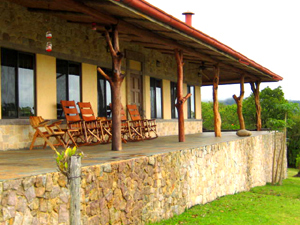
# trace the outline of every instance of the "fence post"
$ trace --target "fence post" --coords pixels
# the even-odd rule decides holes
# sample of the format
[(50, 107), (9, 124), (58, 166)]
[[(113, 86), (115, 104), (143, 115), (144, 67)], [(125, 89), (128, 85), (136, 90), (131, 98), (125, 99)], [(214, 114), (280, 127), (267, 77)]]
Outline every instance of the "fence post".
[(81, 216), (80, 207), (81, 209), (80, 201), (80, 197), (81, 177), (81, 158), (82, 157), (74, 155), (76, 156), (71, 156), (69, 164), (70, 166), (70, 175), (69, 179), (70, 185), (70, 193), (71, 197), (70, 210), (70, 225), (80, 225), (81, 223)]

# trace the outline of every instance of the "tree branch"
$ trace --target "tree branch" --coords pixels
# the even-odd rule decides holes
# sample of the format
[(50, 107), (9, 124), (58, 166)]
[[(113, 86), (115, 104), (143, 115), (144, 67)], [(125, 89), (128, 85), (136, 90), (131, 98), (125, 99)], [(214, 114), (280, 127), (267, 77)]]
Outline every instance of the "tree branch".
[(98, 67), (97, 69), (104, 78), (109, 81), (109, 82), (112, 86), (112, 79), (100, 68), (102, 67)]
[(106, 39), (106, 41), (109, 47), (111, 53), (115, 58), (117, 56), (116, 52), (113, 47), (111, 39), (109, 35), (109, 33), (107, 29), (106, 29), (104, 34)]
[(186, 96), (179, 100), (178, 101), (175, 105), (177, 107), (180, 105), (184, 104), (188, 99), (190, 97), (191, 97), (192, 94), (190, 93), (189, 92)]

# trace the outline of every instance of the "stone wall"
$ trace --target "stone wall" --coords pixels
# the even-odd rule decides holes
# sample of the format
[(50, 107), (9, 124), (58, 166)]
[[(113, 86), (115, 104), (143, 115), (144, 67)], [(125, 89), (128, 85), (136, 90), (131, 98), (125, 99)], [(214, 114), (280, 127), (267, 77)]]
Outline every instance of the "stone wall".
[[(176, 119), (172, 119), (174, 120), (158, 120), (156, 121), (158, 134), (159, 136), (163, 136), (178, 135), (178, 120)], [(197, 120), (191, 119), (193, 120), (185, 120), (184, 124), (185, 130), (185, 134), (189, 134), (202, 133), (202, 120)]]
[[(144, 224), (150, 221), (155, 221), (167, 218), (182, 213), (185, 209), (198, 204), (204, 204), (222, 196), (248, 190), (252, 187), (263, 185), (271, 181), (273, 146), (273, 137), (271, 133), (265, 135), (249, 137), (233, 141), (156, 155), (148, 157), (140, 157), (127, 160), (82, 168), (81, 195), (81, 206), (82, 224)], [(56, 172), (21, 179), (9, 180), (0, 183), (0, 224), (68, 224), (69, 217), (68, 213), (70, 198), (66, 179), (60, 173)]]
[[(33, 128), (29, 125), (0, 125), (0, 151), (12, 149), (20, 149), (29, 148), (34, 132)], [(41, 144), (42, 142), (41, 140), (37, 140), (37, 143)]]

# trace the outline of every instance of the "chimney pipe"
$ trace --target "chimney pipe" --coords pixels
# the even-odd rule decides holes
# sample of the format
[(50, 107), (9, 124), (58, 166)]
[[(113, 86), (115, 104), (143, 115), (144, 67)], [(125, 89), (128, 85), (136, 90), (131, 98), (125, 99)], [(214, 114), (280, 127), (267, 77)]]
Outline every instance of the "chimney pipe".
[(189, 11), (182, 13), (182, 15), (185, 15), (185, 23), (190, 26), (192, 26), (192, 15), (193, 15), (195, 14)]

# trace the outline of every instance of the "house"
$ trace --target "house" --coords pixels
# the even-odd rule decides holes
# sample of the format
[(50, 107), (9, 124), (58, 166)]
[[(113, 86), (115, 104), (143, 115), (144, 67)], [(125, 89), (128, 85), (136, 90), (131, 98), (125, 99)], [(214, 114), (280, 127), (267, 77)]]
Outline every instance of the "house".
[(184, 63), (183, 95), (192, 94), (184, 107), (185, 133), (202, 133), (201, 108), (201, 86), (214, 84), (216, 67), (219, 71), (219, 84), (229, 84), (240, 83), (242, 75), (247, 83), (278, 81), (281, 77), (225, 45), (142, 0), (90, 0), (86, 1), (64, 0), (5, 0), (0, 2), (0, 34), (1, 62), (0, 73), (1, 77), (0, 140), (0, 150), (29, 148), (33, 133), (28, 120), (29, 115), (38, 115), (48, 119), (63, 118), (59, 100), (90, 101), (97, 116), (110, 117), (108, 106), (111, 101), (110, 85), (97, 70), (98, 66), (108, 74), (112, 74), (112, 61), (108, 45), (103, 34), (108, 27), (117, 26), (120, 49), (124, 56), (122, 63), (121, 72), (126, 75), (121, 87), (121, 104), (137, 104), (144, 118), (157, 118), (159, 136), (178, 134), (178, 116), (175, 109), (177, 73), (177, 66), (174, 50), (182, 51)]

